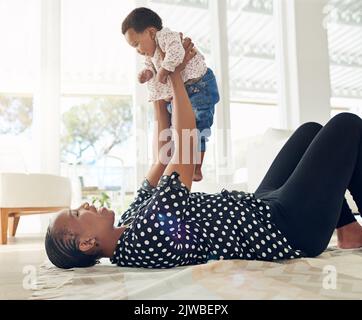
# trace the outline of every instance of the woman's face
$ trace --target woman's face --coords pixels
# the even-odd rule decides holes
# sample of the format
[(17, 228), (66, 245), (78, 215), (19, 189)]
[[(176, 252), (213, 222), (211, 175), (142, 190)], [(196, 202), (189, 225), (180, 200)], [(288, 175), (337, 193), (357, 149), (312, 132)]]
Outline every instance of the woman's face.
[(53, 231), (69, 230), (72, 233), (78, 235), (81, 240), (84, 239), (94, 238), (100, 240), (106, 239), (107, 237), (114, 228), (115, 215), (114, 211), (103, 208), (97, 209), (93, 206), (89, 206), (88, 204), (85, 204), (74, 210), (64, 210), (59, 213), (53, 222), (52, 227)]
[(126, 39), (129, 44), (130, 45), (136, 49), (139, 54), (151, 57), (153, 57), (154, 54), (156, 49), (156, 43), (154, 39), (154, 37), (156, 32), (157, 31), (152, 28), (148, 28), (144, 31), (140, 33), (137, 33), (133, 28), (129, 28), (125, 34)]

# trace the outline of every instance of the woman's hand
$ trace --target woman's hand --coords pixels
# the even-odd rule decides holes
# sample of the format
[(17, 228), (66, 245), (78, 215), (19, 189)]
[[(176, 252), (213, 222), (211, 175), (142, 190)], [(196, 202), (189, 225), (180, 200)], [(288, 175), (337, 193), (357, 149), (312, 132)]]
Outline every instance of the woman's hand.
[(166, 84), (167, 82), (167, 78), (170, 72), (167, 70), (163, 68), (160, 68), (157, 73), (157, 81), (158, 81), (163, 84)]
[[(179, 72), (185, 69), (185, 68), (187, 64), (191, 59), (195, 57), (196, 53), (197, 53), (194, 47), (194, 45), (191, 39), (187, 37), (183, 39), (183, 35), (184, 34), (180, 33), (180, 37), (185, 51), (185, 55), (183, 61), (175, 70), (175, 72)], [(162, 59), (164, 59), (165, 55), (165, 54), (161, 49), (160, 52)]]
[(183, 40), (183, 35), (181, 32), (180, 35), (184, 49), (185, 49), (185, 55), (183, 61), (175, 70), (177, 72), (184, 70), (187, 64), (191, 59), (195, 57), (196, 53), (197, 53), (194, 47), (194, 45), (191, 39), (187, 37), (184, 39)]

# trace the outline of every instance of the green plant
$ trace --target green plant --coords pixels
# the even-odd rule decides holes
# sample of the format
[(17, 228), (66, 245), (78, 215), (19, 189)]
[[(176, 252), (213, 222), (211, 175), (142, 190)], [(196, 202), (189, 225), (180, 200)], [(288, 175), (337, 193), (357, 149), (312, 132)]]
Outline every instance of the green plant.
[(105, 207), (110, 208), (111, 206), (110, 198), (108, 194), (104, 192), (102, 192), (97, 198), (95, 195), (92, 199), (92, 204), (96, 206)]

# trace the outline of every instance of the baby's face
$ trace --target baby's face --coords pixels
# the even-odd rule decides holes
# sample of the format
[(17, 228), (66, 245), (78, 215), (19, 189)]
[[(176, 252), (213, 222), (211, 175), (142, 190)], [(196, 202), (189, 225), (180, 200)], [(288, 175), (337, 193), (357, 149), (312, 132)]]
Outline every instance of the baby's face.
[(127, 41), (130, 45), (136, 49), (139, 54), (151, 57), (153, 57), (154, 53), (156, 49), (156, 43), (152, 36), (154, 32), (153, 30), (149, 28), (142, 32), (143, 33), (137, 33), (133, 28), (129, 28), (125, 34), (125, 37)]

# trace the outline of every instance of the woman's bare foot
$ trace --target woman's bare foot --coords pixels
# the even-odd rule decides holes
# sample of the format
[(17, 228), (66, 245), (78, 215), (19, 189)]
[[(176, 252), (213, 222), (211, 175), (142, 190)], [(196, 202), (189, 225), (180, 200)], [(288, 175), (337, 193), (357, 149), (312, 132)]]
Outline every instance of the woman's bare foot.
[(342, 249), (349, 249), (358, 248), (362, 247), (362, 227), (358, 222), (354, 222), (337, 229), (337, 233), (338, 247)]

